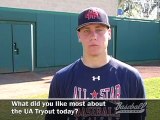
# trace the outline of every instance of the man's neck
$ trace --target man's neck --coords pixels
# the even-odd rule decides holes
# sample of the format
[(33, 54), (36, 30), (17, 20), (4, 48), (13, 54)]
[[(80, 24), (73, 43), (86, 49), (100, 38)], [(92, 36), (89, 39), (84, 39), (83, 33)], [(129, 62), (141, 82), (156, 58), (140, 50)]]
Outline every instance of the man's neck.
[(83, 64), (87, 66), (87, 67), (94, 68), (98, 68), (103, 66), (109, 62), (110, 58), (110, 56), (109, 55), (99, 56), (85, 56), (85, 54), (82, 58), (82, 60)]

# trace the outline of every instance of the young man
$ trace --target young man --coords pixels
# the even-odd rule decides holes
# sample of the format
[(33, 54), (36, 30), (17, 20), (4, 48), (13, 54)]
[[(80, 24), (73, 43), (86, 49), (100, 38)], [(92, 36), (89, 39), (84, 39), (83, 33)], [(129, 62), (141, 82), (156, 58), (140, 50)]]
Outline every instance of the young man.
[[(50, 87), (49, 98), (72, 98), (85, 99), (90, 98), (99, 99), (97, 98), (103, 99), (112, 98), (116, 99), (125, 98), (145, 98), (145, 95), (143, 83), (139, 73), (136, 69), (124, 63), (109, 56), (107, 50), (108, 42), (111, 38), (111, 31), (109, 22), (108, 17), (104, 10), (94, 7), (90, 7), (81, 12), (78, 18), (78, 23), (77, 32), (79, 41), (82, 45), (83, 49), (83, 56), (79, 59), (73, 63), (57, 72), (54, 77), (51, 83)], [(124, 119), (127, 120), (129, 119)]]

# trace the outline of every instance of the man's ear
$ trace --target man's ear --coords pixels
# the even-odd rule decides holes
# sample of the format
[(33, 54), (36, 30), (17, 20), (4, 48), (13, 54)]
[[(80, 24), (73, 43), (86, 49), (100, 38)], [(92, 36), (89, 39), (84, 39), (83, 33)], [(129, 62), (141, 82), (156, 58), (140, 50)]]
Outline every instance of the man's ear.
[(77, 32), (78, 40), (81, 44), (80, 35), (79, 36), (80, 32), (78, 30)]
[(111, 40), (111, 28), (109, 28), (108, 31), (108, 40)]

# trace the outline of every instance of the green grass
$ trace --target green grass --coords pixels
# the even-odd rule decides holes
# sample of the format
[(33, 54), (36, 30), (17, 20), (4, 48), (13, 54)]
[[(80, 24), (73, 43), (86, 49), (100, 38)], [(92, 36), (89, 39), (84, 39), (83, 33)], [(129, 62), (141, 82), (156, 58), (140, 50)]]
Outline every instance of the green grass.
[(149, 78), (144, 80), (144, 84), (146, 91), (146, 98), (149, 99), (153, 99), (157, 98), (160, 99), (160, 77), (156, 78)]
[[(47, 108), (38, 107), (34, 106), (30, 106), (30, 103), (34, 101), (35, 100), (22, 100), (24, 101), (28, 101), (29, 103), (29, 107), (27, 106), (24, 107), (20, 106), (22, 107), (18, 106), (16, 107), (12, 106), (12, 101), (20, 101), (18, 100), (0, 100), (0, 115), (1, 113), (0, 118), (0, 120), (44, 120), (44, 118), (45, 116), (40, 114), (36, 114), (35, 112), (35, 108), (36, 110), (37, 108), (43, 110)], [(15, 110), (16, 108), (16, 111), (22, 111), (22, 113), (14, 113), (13, 115), (12, 110), (13, 109)], [(23, 112), (26, 110), (28, 112)]]
[[(160, 77), (156, 78), (151, 78), (145, 79), (144, 84), (146, 91), (146, 98), (149, 99), (160, 99)], [(148, 100), (147, 103), (147, 120), (159, 120), (159, 116), (160, 110), (159, 105), (160, 107), (160, 100)]]
[(48, 98), (48, 94), (46, 93), (42, 93), (44, 94), (40, 94), (28, 96), (19, 96), (15, 98), (19, 99), (47, 99)]
[(147, 103), (147, 120), (159, 120), (160, 108), (159, 109), (160, 104), (160, 100), (148, 100)]

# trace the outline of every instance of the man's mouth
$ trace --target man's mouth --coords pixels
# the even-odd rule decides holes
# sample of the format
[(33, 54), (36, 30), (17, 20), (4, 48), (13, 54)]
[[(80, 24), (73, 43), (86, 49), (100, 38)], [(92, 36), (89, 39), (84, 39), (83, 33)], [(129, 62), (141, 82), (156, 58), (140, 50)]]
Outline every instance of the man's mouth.
[(99, 46), (95, 44), (91, 44), (93, 45), (89, 45), (92, 46)]

